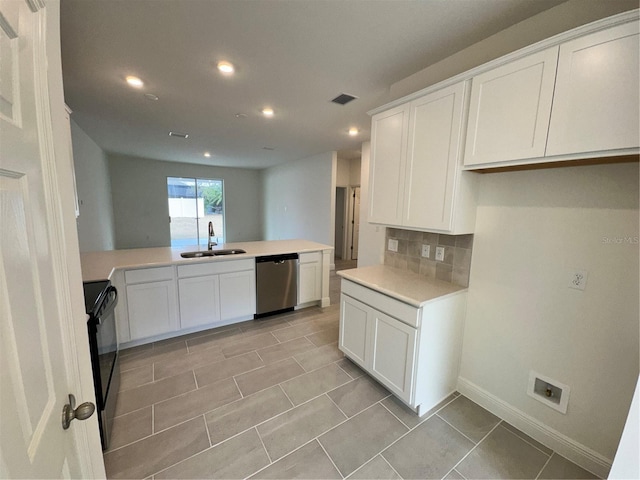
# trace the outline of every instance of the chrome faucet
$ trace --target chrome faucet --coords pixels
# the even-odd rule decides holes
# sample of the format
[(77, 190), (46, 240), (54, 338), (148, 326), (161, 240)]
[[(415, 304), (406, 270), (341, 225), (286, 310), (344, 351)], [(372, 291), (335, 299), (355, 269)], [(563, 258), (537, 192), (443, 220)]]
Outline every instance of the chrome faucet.
[(213, 224), (210, 220), (208, 226), (208, 250), (212, 250), (212, 247), (217, 245), (217, 243), (212, 240), (213, 235), (214, 237), (214, 231)]

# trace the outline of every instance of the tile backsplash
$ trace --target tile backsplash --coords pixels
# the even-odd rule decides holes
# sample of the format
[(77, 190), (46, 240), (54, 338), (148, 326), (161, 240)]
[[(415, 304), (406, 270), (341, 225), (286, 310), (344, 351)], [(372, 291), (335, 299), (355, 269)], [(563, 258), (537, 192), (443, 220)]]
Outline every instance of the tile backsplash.
[[(384, 264), (448, 282), (465, 287), (468, 287), (473, 243), (473, 235), (450, 235), (391, 228), (386, 228)], [(444, 247), (444, 261), (436, 261), (436, 247)], [(389, 239), (397, 241), (397, 252), (393, 252), (388, 249)], [(430, 245), (429, 257), (421, 257), (422, 245)]]

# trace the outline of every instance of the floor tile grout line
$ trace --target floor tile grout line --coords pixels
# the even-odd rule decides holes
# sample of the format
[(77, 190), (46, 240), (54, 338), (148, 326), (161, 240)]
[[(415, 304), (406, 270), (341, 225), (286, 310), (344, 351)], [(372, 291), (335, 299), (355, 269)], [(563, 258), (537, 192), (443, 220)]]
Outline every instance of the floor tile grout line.
[[(550, 449), (552, 453), (548, 453), (544, 451), (525, 438), (510, 429), (503, 426), (503, 428), (513, 435), (515, 436), (529, 445), (545, 455), (550, 457), (554, 454), (554, 450)], [(504, 424), (509, 422), (506, 422), (503, 420)], [(511, 426), (514, 428), (516, 427)], [(520, 432), (523, 433), (524, 435), (524, 432)]]
[[(244, 398), (245, 398), (245, 396), (240, 388), (236, 379), (234, 375), (232, 378), (239, 393), (240, 393), (241, 399)], [(223, 406), (225, 405), (220, 405)]]
[(315, 440), (316, 440), (318, 444), (325, 454), (338, 473), (343, 480), (345, 477), (329, 454), (326, 450), (324, 446), (320, 441), (319, 436), (314, 439)]
[(206, 414), (202, 414), (203, 422), (204, 420), (205, 429), (206, 431), (209, 444), (209, 447), (213, 446), (212, 445), (210, 433), (208, 423), (206, 418)]
[(283, 381), (282, 383), (277, 384), (277, 385), (290, 403), (291, 403), (292, 407), (293, 408), (297, 407), (296, 406), (284, 389), (282, 386)]
[[(459, 471), (455, 469), (455, 466), (451, 471), (447, 473), (447, 475), (452, 472), (455, 471), (462, 479), (467, 480), (467, 477), (466, 477), (459, 472)], [(443, 477), (446, 478), (446, 477), (447, 476)]]
[(502, 423), (502, 420), (500, 420), (484, 437), (467, 452), (449, 471), (445, 477), (453, 470), (456, 469), (458, 472), (457, 468), (473, 451), (477, 449), (480, 444)]
[[(471, 438), (466, 434), (463, 432), (458, 428), (452, 424), (447, 420), (441, 416), (437, 414), (436, 415), (437, 417), (448, 425), (463, 436), (474, 444), (478, 444), (481, 442), (479, 441), (477, 442)], [(499, 421), (498, 424), (500, 423)]]
[(555, 452), (552, 452), (552, 453), (546, 461), (538, 473), (535, 478), (535, 480), (538, 480), (540, 476), (544, 470), (550, 462)]
[(268, 466), (272, 465), (274, 463), (268, 450), (265, 445), (263, 440), (262, 437), (258, 431), (256, 425), (252, 428), (255, 430), (256, 434), (257, 435), (266, 454), (269, 461), (269, 465)]
[(378, 454), (383, 461), (397, 474), (399, 478), (404, 478), (400, 474), (382, 454), (381, 452), (380, 454)]

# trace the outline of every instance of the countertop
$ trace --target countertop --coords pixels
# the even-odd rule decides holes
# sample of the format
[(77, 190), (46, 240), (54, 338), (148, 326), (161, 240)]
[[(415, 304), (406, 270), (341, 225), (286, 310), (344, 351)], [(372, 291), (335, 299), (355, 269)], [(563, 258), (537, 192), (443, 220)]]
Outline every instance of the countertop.
[(166, 265), (225, 261), (269, 255), (275, 255), (289, 253), (301, 253), (334, 249), (331, 246), (310, 241), (294, 239), (296, 240), (282, 240), (228, 243), (217, 245), (213, 250), (228, 249), (243, 249), (248, 253), (228, 256), (212, 257), (203, 257), (187, 259), (180, 256), (181, 252), (207, 250), (193, 246), (189, 247), (166, 247), (142, 248), (104, 251), (81, 253), (81, 261), (83, 281), (88, 281), (108, 279), (115, 269), (152, 267)]
[(338, 275), (346, 279), (372, 289), (418, 308), (429, 302), (466, 291), (466, 288), (404, 270), (382, 265), (370, 266), (338, 271)]

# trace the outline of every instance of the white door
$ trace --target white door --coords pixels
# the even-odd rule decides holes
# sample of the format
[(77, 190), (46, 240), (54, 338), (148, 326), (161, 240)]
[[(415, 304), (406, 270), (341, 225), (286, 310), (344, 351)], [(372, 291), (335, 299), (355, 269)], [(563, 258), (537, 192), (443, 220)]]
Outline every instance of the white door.
[(357, 260), (358, 256), (359, 231), (360, 223), (360, 187), (353, 187), (352, 202), (353, 203), (350, 216), (351, 216), (351, 243), (350, 248), (351, 252), (350, 257), (351, 260)]
[[(66, 150), (60, 146), (69, 140), (60, 131), (64, 118), (59, 49), (59, 2), (35, 2), (0, 0), (0, 190), (0, 432), (0, 478), (74, 478), (104, 476), (104, 467), (101, 460), (96, 413), (87, 422), (73, 421), (67, 430), (62, 429), (61, 414), (70, 393), (75, 394), (78, 402), (95, 401), (90, 371), (83, 362), (89, 358), (76, 233), (67, 231), (75, 226), (68, 144)], [(75, 253), (68, 249), (75, 245)]]

